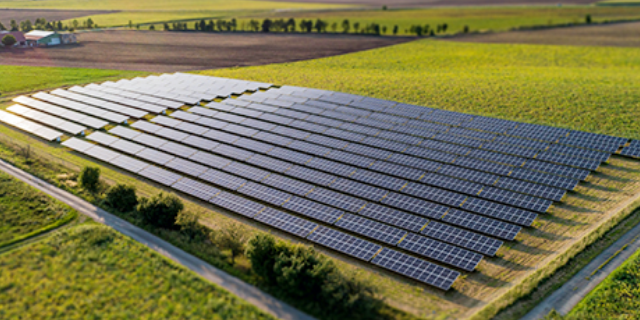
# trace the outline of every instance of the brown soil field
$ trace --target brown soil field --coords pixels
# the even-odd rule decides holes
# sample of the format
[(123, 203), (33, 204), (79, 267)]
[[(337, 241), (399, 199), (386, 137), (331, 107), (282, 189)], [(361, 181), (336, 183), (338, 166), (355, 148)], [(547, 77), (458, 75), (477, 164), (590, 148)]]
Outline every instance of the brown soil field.
[(448, 39), (454, 41), (488, 43), (508, 43), (531, 44), (563, 45), (586, 46), (606, 46), (629, 47), (640, 47), (640, 22), (631, 22), (629, 23), (616, 23), (601, 25), (582, 26), (526, 31), (516, 31), (499, 33), (458, 36)]
[(83, 17), (93, 15), (117, 12), (119, 11), (100, 11), (78, 10), (49, 10), (39, 9), (35, 10), (27, 9), (0, 9), (0, 22), (5, 25), (6, 28), (9, 28), (10, 22), (11, 20), (15, 20), (19, 23), (21, 21), (30, 20), (33, 22), (39, 18), (44, 18), (48, 21), (60, 21), (68, 19)]
[(132, 31), (104, 31), (78, 34), (79, 44), (45, 48), (0, 50), (0, 60), (2, 64), (13, 65), (71, 67), (135, 70), (157, 72), (169, 72), (267, 64), (288, 62), (325, 57), (381, 47), (409, 41), (414, 38), (383, 37), (340, 35), (307, 35), (263, 34), (219, 34), (188, 32)]
[[(387, 0), (295, 0), (295, 2), (317, 3), (338, 4), (348, 4), (380, 7), (385, 5), (389, 8), (405, 8), (428, 7), (444, 7), (467, 6), (499, 6), (522, 5), (542, 5), (575, 4), (590, 4), (598, 2), (598, 0), (395, 0), (391, 1)], [(290, 0), (271, 0), (278, 1), (290, 2)]]

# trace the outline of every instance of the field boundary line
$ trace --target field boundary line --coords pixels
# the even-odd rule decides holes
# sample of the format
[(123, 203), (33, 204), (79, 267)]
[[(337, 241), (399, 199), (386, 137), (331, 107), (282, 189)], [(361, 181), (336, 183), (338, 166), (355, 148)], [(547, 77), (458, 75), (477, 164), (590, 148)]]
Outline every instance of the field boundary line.
[(97, 222), (108, 226), (178, 264), (194, 272), (204, 279), (228, 291), (239, 298), (274, 316), (279, 319), (288, 320), (315, 320), (314, 318), (296, 309), (274, 297), (264, 292), (258, 288), (230, 275), (223, 271), (180, 249), (152, 234), (78, 197), (54, 186), (0, 159), (0, 170), (44, 192), (66, 204)]
[(600, 224), (595, 226), (580, 239), (570, 246), (563, 252), (556, 256), (530, 275), (524, 278), (501, 295), (492, 299), (493, 300), (467, 319), (471, 320), (481, 320), (490, 319), (495, 316), (498, 312), (507, 307), (528, 294), (543, 280), (554, 274), (557, 270), (582, 251), (588, 246), (594, 243), (611, 229), (640, 207), (640, 190), (636, 190), (635, 194), (607, 212), (613, 212), (609, 219), (603, 220)]

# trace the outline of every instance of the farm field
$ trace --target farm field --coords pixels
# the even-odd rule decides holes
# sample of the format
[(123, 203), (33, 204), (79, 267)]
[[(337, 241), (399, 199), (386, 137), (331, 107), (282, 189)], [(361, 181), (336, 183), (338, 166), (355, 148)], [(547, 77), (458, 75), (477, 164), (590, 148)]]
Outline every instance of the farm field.
[(4, 318), (50, 318), (83, 319), (89, 318), (116, 319), (128, 318), (197, 319), (210, 319), (214, 316), (218, 319), (274, 319), (217, 287), (208, 283), (131, 239), (120, 234), (105, 226), (90, 224), (84, 224), (58, 232), (40, 242), (0, 255), (0, 267), (3, 271), (0, 277), (3, 289), (0, 293), (0, 314)]
[[(570, 4), (589, 4), (596, 3), (598, 0), (565, 0), (561, 1), (545, 0), (480, 0), (453, 0), (449, 1), (445, 0), (397, 0), (392, 2), (384, 0), (322, 0), (323, 3), (343, 4), (362, 5), (379, 7), (386, 5), (390, 8), (426, 7), (465, 6), (486, 6), (509, 5), (554, 5), (561, 4), (565, 5)], [(297, 2), (305, 2), (314, 3), (319, 1), (317, 0), (297, 0)], [(287, 1), (285, 0), (275, 0), (278, 1)]]
[(40, 233), (57, 227), (66, 223), (75, 218), (77, 214), (74, 210), (35, 190), (23, 183), (19, 182), (2, 172), (0, 174), (0, 248), (21, 240), (28, 236), (36, 235)]
[(629, 47), (640, 47), (640, 22), (633, 22), (631, 23), (619, 23), (603, 25), (586, 26), (545, 30), (525, 31), (517, 31), (476, 35), (460, 36), (450, 39), (453, 41), (486, 43), (510, 43), (533, 44), (562, 45), (587, 46), (606, 46)]
[[(154, 72), (169, 72), (276, 63), (310, 59), (336, 55), (386, 46), (411, 40), (410, 38), (384, 38), (360, 36), (336, 36), (316, 35), (311, 37), (300, 35), (209, 34), (203, 33), (115, 31), (80, 33), (78, 45), (20, 50), (8, 50), (0, 51), (0, 58), (4, 64), (35, 66), (55, 66), (153, 71)], [(126, 76), (127, 72), (122, 72), (121, 76)], [(103, 71), (107, 73), (115, 71)]]
[[(414, 34), (410, 29), (412, 25), (429, 25), (431, 29), (446, 23), (448, 26), (446, 34), (461, 33), (466, 25), (470, 31), (502, 31), (514, 28), (538, 25), (554, 25), (572, 23), (584, 23), (587, 14), (591, 15), (593, 21), (640, 19), (640, 8), (599, 7), (581, 6), (556, 7), (544, 6), (513, 6), (511, 7), (474, 7), (438, 8), (384, 11), (380, 10), (307, 12), (291, 13), (287, 12), (272, 14), (273, 18), (315, 19), (319, 18), (328, 22), (329, 26), (336, 22), (338, 32), (343, 32), (342, 23), (347, 18), (351, 23), (350, 33), (355, 31), (353, 24), (359, 22), (361, 30), (365, 25), (376, 23), (387, 27), (386, 35), (391, 35), (395, 25), (399, 26), (398, 34)], [(251, 19), (239, 19), (240, 23), (250, 20)], [(327, 31), (333, 31), (330, 26)]]
[(623, 265), (619, 267), (601, 283), (588, 295), (566, 316), (562, 319), (583, 319), (587, 320), (596, 319), (631, 319), (639, 317), (639, 307), (637, 298), (640, 279), (640, 251), (636, 251)]
[(111, 13), (114, 11), (79, 10), (34, 10), (12, 9), (0, 9), (0, 21), (4, 26), (8, 28), (11, 20), (15, 20), (19, 23), (20, 21), (29, 20), (34, 21), (39, 18), (44, 18), (48, 21), (57, 21), (77, 18), (80, 17)]

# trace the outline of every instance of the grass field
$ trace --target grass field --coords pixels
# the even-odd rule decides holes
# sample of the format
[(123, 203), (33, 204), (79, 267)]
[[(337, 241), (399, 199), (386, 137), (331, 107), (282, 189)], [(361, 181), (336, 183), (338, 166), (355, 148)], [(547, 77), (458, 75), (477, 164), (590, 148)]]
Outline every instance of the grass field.
[(202, 74), (334, 90), (494, 117), (636, 138), (640, 138), (640, 94), (633, 85), (640, 80), (640, 49), (631, 48), (569, 47), (560, 46), (457, 43), (431, 40), (425, 40), (353, 54), (301, 62), (264, 66), (206, 71)]
[(70, 208), (37, 191), (25, 184), (14, 179), (0, 171), (0, 247), (5, 246), (61, 225), (76, 217), (77, 213)]
[(91, 69), (71, 68), (41, 67), (19, 66), (14, 66), (0, 65), (0, 102), (4, 96), (9, 96), (40, 89), (53, 88), (65, 85), (73, 85), (96, 81), (106, 81), (110, 79), (118, 79), (143, 75), (146, 73), (133, 71)]
[(568, 319), (582, 319), (586, 320), (605, 319), (637, 319), (640, 315), (640, 300), (637, 299), (640, 294), (640, 251), (636, 251), (624, 264), (619, 267), (583, 299), (565, 318)]
[(105, 226), (86, 224), (59, 232), (40, 242), (0, 256), (0, 267), (3, 271), (0, 275), (0, 317), (6, 319), (38, 319), (53, 318), (78, 319), (274, 319), (212, 284), (210, 284), (145, 247)]

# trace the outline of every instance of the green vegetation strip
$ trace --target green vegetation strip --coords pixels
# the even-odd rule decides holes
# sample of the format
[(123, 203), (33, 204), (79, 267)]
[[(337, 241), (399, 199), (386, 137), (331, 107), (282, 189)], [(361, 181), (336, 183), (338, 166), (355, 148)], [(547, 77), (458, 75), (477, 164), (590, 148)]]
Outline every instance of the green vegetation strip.
[(187, 319), (274, 319), (250, 305), (216, 286), (210, 284), (147, 248), (105, 226), (90, 224), (85, 224), (56, 233), (43, 241), (0, 256), (0, 302), (0, 319), (38, 319), (53, 318), (76, 319)]
[(60, 203), (46, 195), (23, 183), (14, 179), (0, 171), (0, 249), (51, 230), (55, 229), (68, 223), (77, 217), (77, 212), (69, 207)]
[(506, 45), (463, 43), (429, 40), (414, 42), (352, 54), (308, 61), (252, 67), (204, 71), (201, 74), (339, 91), (493, 117), (635, 138), (640, 138), (640, 93), (634, 84), (640, 82), (640, 50), (633, 48), (572, 47), (533, 45)]
[(591, 292), (567, 315), (566, 319), (582, 319), (586, 320), (595, 319), (636, 319), (640, 317), (640, 288), (640, 251), (636, 251), (623, 265), (618, 268), (601, 283)]

